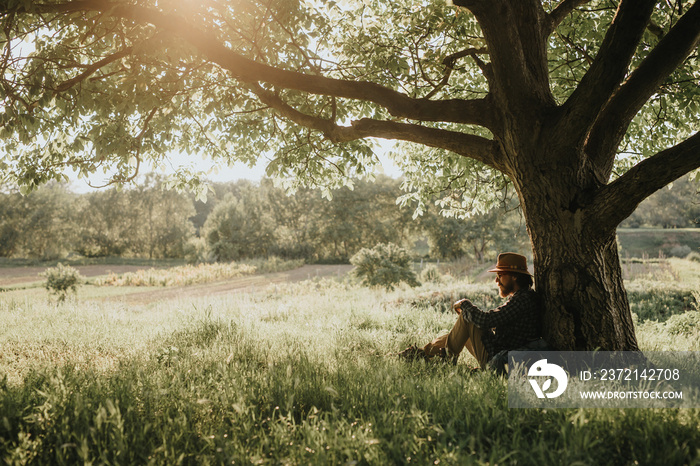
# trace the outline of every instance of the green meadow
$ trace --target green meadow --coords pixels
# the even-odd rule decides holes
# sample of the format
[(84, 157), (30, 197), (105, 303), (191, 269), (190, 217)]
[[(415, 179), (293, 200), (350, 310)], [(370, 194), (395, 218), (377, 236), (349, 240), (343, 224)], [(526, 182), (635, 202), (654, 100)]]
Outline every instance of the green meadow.
[[(455, 316), (448, 308), (452, 299), (470, 296), (478, 306), (492, 307), (500, 302), (492, 283), (475, 283), (443, 276), (442, 281), (388, 292), (363, 288), (344, 279), (320, 279), (273, 285), (251, 292), (153, 301), (125, 299), (141, 291), (138, 287), (80, 286), (77, 295), (58, 305), (41, 288), (9, 290), (0, 294), (0, 456), (5, 464), (522, 464), (700, 464), (700, 409), (508, 409), (507, 380), (488, 372), (471, 372), (476, 362), (465, 354), (456, 365), (400, 361), (394, 353), (412, 343), (423, 343), (452, 326)], [(679, 259), (660, 262), (623, 264), (641, 348), (647, 350), (700, 350), (699, 293), (700, 263)]]

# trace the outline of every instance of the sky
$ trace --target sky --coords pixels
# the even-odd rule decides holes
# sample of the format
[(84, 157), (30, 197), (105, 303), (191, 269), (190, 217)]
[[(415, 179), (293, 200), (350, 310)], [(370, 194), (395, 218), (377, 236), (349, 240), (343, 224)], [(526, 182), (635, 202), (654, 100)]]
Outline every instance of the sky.
[[(165, 164), (162, 168), (146, 165), (142, 165), (139, 171), (140, 175), (152, 172), (164, 174), (172, 174), (178, 167), (187, 166), (209, 174), (205, 177), (212, 182), (228, 182), (244, 179), (252, 181), (259, 181), (264, 177), (267, 160), (264, 156), (259, 158), (257, 163), (253, 168), (240, 161), (232, 166), (223, 166), (218, 163), (214, 163), (211, 159), (195, 155), (190, 156), (183, 154), (171, 154), (168, 158), (170, 162)], [(387, 154), (393, 146), (394, 141), (378, 140), (377, 149), (377, 155), (382, 166), (377, 171), (393, 178), (401, 177), (402, 173), (399, 168)], [(96, 190), (88, 184), (87, 180), (78, 178), (76, 173), (70, 172), (68, 174), (71, 181), (72, 190), (77, 193), (84, 193)], [(92, 175), (89, 179), (93, 186), (105, 185), (106, 175), (100, 173)]]

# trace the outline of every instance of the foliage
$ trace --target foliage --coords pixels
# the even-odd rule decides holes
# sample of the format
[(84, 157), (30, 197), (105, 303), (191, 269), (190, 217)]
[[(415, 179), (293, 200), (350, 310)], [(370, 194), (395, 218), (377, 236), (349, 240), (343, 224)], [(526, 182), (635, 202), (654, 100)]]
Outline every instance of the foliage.
[(229, 194), (215, 207), (202, 228), (202, 236), (216, 261), (228, 261), (269, 255), (273, 244), (274, 223), (268, 208), (257, 191), (247, 196), (237, 198)]
[[(583, 290), (575, 280), (563, 280), (563, 286), (544, 287), (546, 314), (563, 314), (544, 329), (563, 348), (575, 345), (636, 349), (630, 327), (609, 326), (604, 334), (594, 331), (599, 312), (612, 312), (612, 322), (624, 322), (630, 317), (614, 247), (614, 230), (640, 202), (662, 187), (700, 167), (700, 136), (694, 128), (700, 101), (697, 41), (700, 34), (700, 3), (684, 5), (652, 0), (619, 1), (447, 2), (379, 1), (220, 2), (126, 1), (109, 2), (6, 2), (0, 5), (3, 33), (0, 151), (11, 155), (0, 160), (2, 173), (25, 193), (48, 181), (65, 179), (65, 169), (74, 168), (84, 177), (101, 170), (117, 185), (133, 179), (144, 161), (159, 165), (167, 153), (206, 154), (221, 163), (268, 158), (267, 172), (291, 192), (302, 186), (319, 187), (326, 198), (331, 189), (369, 175), (376, 164), (373, 138), (394, 139), (417, 145), (400, 148), (408, 200), (420, 210), (438, 194), (441, 207), (466, 215), (483, 212), (517, 192), (534, 246), (535, 267), (540, 283), (555, 283), (549, 275), (565, 268), (575, 275), (586, 274), (592, 265), (613, 271), (599, 275)], [(222, 259), (246, 253), (222, 236), (210, 243)], [(203, 191), (200, 180), (186, 167), (171, 184)], [(268, 228), (251, 228), (266, 237)], [(571, 313), (586, 309), (583, 318)]]
[(700, 226), (700, 192), (697, 185), (690, 176), (684, 176), (665, 188), (653, 194), (639, 205), (633, 214), (620, 225), (624, 228), (694, 228)]
[(56, 295), (59, 302), (65, 301), (69, 292), (76, 294), (79, 282), (82, 278), (78, 270), (70, 266), (65, 266), (60, 263), (56, 267), (47, 269), (41, 275), (46, 278), (45, 288), (52, 294)]
[(211, 262), (214, 260), (209, 253), (205, 239), (197, 237), (194, 237), (189, 239), (183, 248), (184, 258), (188, 264), (195, 264)]
[(639, 320), (657, 320), (663, 322), (677, 314), (681, 314), (694, 309), (698, 305), (697, 298), (694, 294), (696, 286), (686, 286), (666, 283), (664, 284), (640, 280), (629, 285), (628, 290), (632, 312), (636, 314)]
[[(379, 175), (373, 182), (355, 180), (354, 189), (344, 188), (330, 191), (332, 200), (323, 199), (320, 190), (299, 190), (291, 197), (267, 178), (256, 184), (246, 181), (214, 184), (207, 203), (165, 189), (164, 180), (155, 175), (149, 175), (131, 187), (120, 190), (114, 188), (81, 194), (70, 194), (65, 187), (51, 186), (39, 189), (25, 197), (18, 194), (0, 194), (0, 208), (6, 215), (0, 218), (0, 255), (19, 257), (42, 250), (39, 242), (51, 237), (51, 246), (63, 255), (76, 253), (87, 258), (114, 257), (147, 257), (157, 259), (183, 257), (190, 263), (213, 262), (219, 256), (230, 261), (267, 255), (318, 262), (345, 262), (362, 247), (391, 242), (410, 248), (417, 239), (427, 236), (431, 245), (430, 255), (437, 258), (466, 256), (478, 258), (494, 257), (498, 251), (507, 249), (520, 250), (528, 247), (521, 242), (525, 234), (513, 241), (513, 231), (519, 229), (521, 220), (515, 211), (506, 214), (505, 222), (500, 209), (463, 220), (438, 215), (438, 207), (430, 207), (419, 221), (413, 221), (410, 209), (397, 206), (395, 200), (401, 194), (400, 181)], [(49, 234), (22, 234), (30, 215), (53, 217)], [(447, 235), (451, 228), (459, 233), (454, 238)], [(40, 198), (51, 199), (45, 206), (38, 202)], [(192, 235), (197, 229), (201, 237)]]
[[(659, 257), (659, 255), (674, 256), (687, 251), (686, 247), (696, 251), (700, 246), (700, 229), (696, 228), (674, 229), (664, 229), (627, 228), (618, 230), (619, 241), (622, 247), (621, 254), (624, 257), (629, 256), (630, 258)], [(675, 247), (676, 254), (671, 254)]]
[(397, 283), (405, 282), (411, 286), (419, 286), (410, 256), (406, 250), (392, 243), (385, 244), (381, 243), (370, 249), (364, 248), (357, 252), (350, 260), (351, 264), (355, 266), (353, 274), (363, 285), (371, 287), (382, 287), (392, 291)]
[(689, 311), (682, 314), (677, 314), (672, 316), (665, 322), (669, 333), (676, 335), (682, 334), (683, 335), (687, 335), (700, 334), (700, 311)]
[(162, 179), (154, 175), (148, 175), (131, 189), (109, 189), (80, 195), (70, 192), (67, 185), (53, 183), (24, 196), (16, 192), (0, 193), (0, 257), (21, 257), (44, 260), (54, 260), (76, 253), (89, 258), (109, 256), (163, 258), (182, 257), (184, 244), (194, 231), (188, 218), (194, 213), (192, 203), (186, 196), (166, 190)]
[(529, 251), (530, 245), (524, 227), (522, 215), (512, 201), (510, 206), (501, 204), (481, 213), (462, 218), (449, 214), (455, 209), (447, 208), (439, 209), (428, 206), (421, 223), (427, 235), (431, 257), (453, 260), (466, 256), (472, 257), (478, 262), (482, 262), (487, 259), (495, 259), (499, 253), (506, 250), (523, 251)]
[(71, 249), (75, 234), (71, 224), (78, 218), (72, 207), (75, 197), (64, 184), (52, 183), (43, 189), (24, 196), (15, 192), (0, 195), (0, 256), (6, 257), (17, 256), (43, 260), (54, 260), (60, 258)]
[(112, 189), (88, 193), (79, 198), (77, 220), (78, 240), (75, 248), (77, 252), (88, 257), (111, 256), (138, 256), (152, 258), (163, 258), (184, 257), (184, 246), (193, 233), (193, 228), (188, 218), (194, 214), (193, 202), (187, 197), (172, 190), (168, 190), (163, 179), (157, 175), (149, 174), (139, 183), (129, 189), (123, 190)]
[(355, 180), (354, 189), (344, 188), (329, 191), (332, 200), (322, 199), (320, 190), (301, 189), (291, 196), (267, 179), (263, 179), (258, 187), (247, 182), (214, 185), (207, 219), (200, 232), (212, 257), (236, 259), (253, 256), (274, 255), (287, 258), (301, 258), (317, 262), (345, 262), (361, 248), (381, 242), (410, 243), (412, 238), (419, 233), (419, 225), (412, 224), (410, 210), (396, 206), (395, 199), (400, 193), (400, 182), (380, 175), (374, 182)]

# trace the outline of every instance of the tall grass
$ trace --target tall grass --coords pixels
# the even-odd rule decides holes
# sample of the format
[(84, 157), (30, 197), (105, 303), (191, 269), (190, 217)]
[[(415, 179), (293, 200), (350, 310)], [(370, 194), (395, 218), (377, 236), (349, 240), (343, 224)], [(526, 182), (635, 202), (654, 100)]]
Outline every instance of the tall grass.
[[(403, 289), (390, 293), (360, 289), (343, 282), (320, 280), (298, 284), (276, 285), (258, 293), (130, 306), (83, 300), (79, 304), (51, 305), (42, 300), (14, 295), (11, 302), (0, 302), (0, 372), (5, 374), (0, 385), (0, 455), (8, 464), (242, 464), (690, 464), (700, 460), (699, 410), (604, 409), (508, 410), (505, 379), (486, 373), (471, 373), (472, 358), (463, 357), (457, 366), (400, 362), (392, 353), (413, 341), (422, 342), (451, 327), (455, 315), (441, 309), (441, 299), (424, 299), (440, 291), (492, 299), (485, 286), (454, 283), (452, 291), (433, 284), (415, 291)], [(637, 325), (642, 347), (652, 349), (699, 350), (700, 335), (690, 312), (673, 314), (690, 319), (687, 326), (678, 319), (640, 319)]]
[(217, 281), (260, 273), (267, 273), (283, 271), (303, 266), (303, 260), (284, 260), (273, 257), (268, 259), (261, 259), (240, 263), (234, 262), (177, 266), (165, 269), (159, 268), (146, 269), (118, 274), (111, 274), (106, 277), (98, 277), (91, 282), (98, 286), (110, 285), (115, 286), (180, 286)]

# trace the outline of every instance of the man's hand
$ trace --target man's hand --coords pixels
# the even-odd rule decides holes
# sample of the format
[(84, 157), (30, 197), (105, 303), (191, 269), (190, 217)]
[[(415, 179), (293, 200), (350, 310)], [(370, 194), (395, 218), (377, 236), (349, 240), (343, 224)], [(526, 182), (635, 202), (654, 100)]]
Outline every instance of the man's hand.
[(461, 314), (462, 310), (461, 307), (463, 303), (468, 303), (468, 305), (471, 305), (471, 302), (467, 299), (461, 299), (453, 304), (453, 309), (457, 314)]

